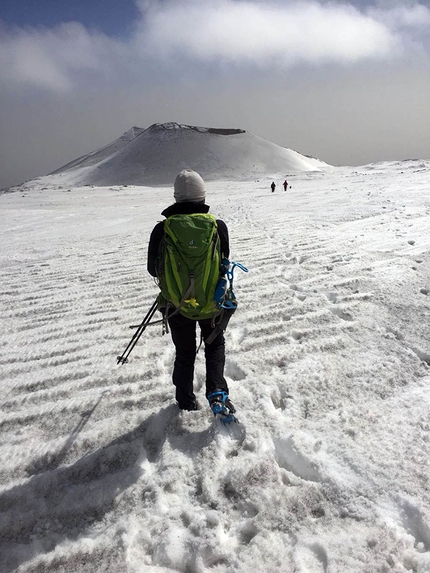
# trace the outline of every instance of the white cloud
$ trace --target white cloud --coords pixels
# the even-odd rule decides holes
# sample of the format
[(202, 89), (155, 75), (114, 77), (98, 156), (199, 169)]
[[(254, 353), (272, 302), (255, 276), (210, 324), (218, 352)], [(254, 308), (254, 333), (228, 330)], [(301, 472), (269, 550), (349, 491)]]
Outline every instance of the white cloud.
[(4, 83), (9, 82), (20, 85), (31, 85), (61, 92), (71, 89), (73, 84), (72, 80), (74, 72), (82, 72), (95, 71), (100, 74), (109, 67), (109, 56), (113, 54), (119, 56), (122, 50), (118, 42), (98, 33), (92, 33), (79, 23), (71, 22), (52, 29), (36, 29), (32, 28), (16, 29), (9, 32), (4, 31), (0, 37), (0, 74)]
[(317, 66), (326, 63), (348, 65), (371, 60), (390, 60), (418, 47), (428, 56), (430, 49), (422, 39), (426, 35), (430, 18), (430, 10), (421, 4), (399, 5), (360, 10), (349, 4), (307, 0), (300, 1), (240, 0), (170, 0), (162, 1), (141, 0), (141, 16), (129, 38), (121, 42), (98, 32), (89, 30), (79, 23), (69, 23), (50, 29), (0, 29), (0, 73), (3, 84), (12, 87), (32, 86), (60, 92), (87, 85), (90, 74), (92, 83), (108, 76), (114, 83), (133, 81), (134, 77), (144, 78), (157, 73), (161, 65), (163, 70), (183, 67), (196, 72), (199, 65), (233, 65), (235, 70), (255, 68), (281, 70), (303, 64)]
[(223, 60), (238, 63), (253, 63), (260, 65), (276, 62), (281, 65), (292, 65), (302, 62), (318, 63), (329, 62), (354, 62), (366, 58), (385, 58), (397, 45), (396, 39), (387, 27), (350, 6), (338, 5), (321, 5), (316, 2), (304, 2), (281, 6), (277, 4), (265, 4), (254, 2), (235, 2), (228, 0), (220, 0), (216, 2), (197, 3), (193, 1), (182, 3), (154, 4), (146, 8), (142, 41), (142, 45), (166, 56), (182, 54), (198, 60)]
[(380, 5), (376, 8), (370, 8), (367, 13), (374, 21), (378, 21), (392, 31), (396, 38), (401, 53), (406, 55), (410, 58), (420, 61), (425, 64), (428, 70), (428, 63), (430, 55), (430, 8), (418, 3), (408, 3), (408, 5), (402, 5), (398, 2), (393, 2), (391, 6), (384, 8)]
[(422, 4), (404, 5), (395, 4), (390, 7), (385, 8), (369, 8), (368, 13), (371, 18), (381, 23), (399, 36), (403, 42), (407, 43), (411, 39), (416, 39), (420, 37), (423, 43), (430, 41), (429, 29), (430, 23), (430, 9)]

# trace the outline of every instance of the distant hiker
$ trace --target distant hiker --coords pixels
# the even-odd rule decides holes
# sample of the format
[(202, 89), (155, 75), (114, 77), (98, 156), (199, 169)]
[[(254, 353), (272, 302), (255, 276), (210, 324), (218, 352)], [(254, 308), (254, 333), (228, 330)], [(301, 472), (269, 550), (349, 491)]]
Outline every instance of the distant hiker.
[(284, 180), (283, 184), (284, 190), (285, 191), (286, 191), (288, 187), (288, 183), (287, 180)]
[[(225, 341), (223, 331), (219, 323), (220, 310), (215, 310), (214, 291), (225, 271), (223, 264), (229, 263), (229, 236), (226, 224), (209, 213), (209, 206), (205, 204), (205, 188), (203, 179), (196, 171), (185, 169), (178, 174), (174, 183), (174, 197), (176, 202), (165, 209), (162, 214), (166, 219), (155, 226), (150, 236), (147, 267), (149, 273), (157, 278), (164, 307), (160, 305), (169, 326), (176, 351), (173, 374), (173, 383), (176, 388), (176, 399), (180, 410), (197, 410), (197, 403), (193, 387), (194, 367), (196, 356), (196, 323), (198, 322), (205, 347), (206, 375), (206, 396), (213, 412), (233, 419), (235, 409), (228, 396), (229, 390), (224, 376), (225, 354)], [(206, 300), (203, 290), (212, 283), (212, 300)], [(174, 284), (184, 283), (186, 292), (174, 292)], [(183, 269), (192, 264), (192, 270)], [(184, 271), (187, 276), (178, 276)], [(202, 258), (202, 263), (195, 262)], [(200, 305), (197, 300), (204, 301)]]
[(272, 182), (271, 186), (272, 192), (274, 192), (276, 187), (276, 186), (275, 182)]

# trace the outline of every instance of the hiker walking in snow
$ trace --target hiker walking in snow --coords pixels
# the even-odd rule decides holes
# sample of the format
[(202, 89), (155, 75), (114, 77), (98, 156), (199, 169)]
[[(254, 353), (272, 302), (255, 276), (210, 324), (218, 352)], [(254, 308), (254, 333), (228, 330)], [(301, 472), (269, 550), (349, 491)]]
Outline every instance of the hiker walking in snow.
[(275, 182), (272, 182), (271, 186), (272, 192), (272, 194), (275, 190), (276, 186)]
[[(160, 307), (169, 326), (176, 352), (173, 374), (173, 383), (176, 388), (176, 399), (180, 410), (197, 410), (197, 403), (193, 388), (194, 367), (196, 356), (196, 326), (198, 322), (205, 347), (206, 377), (206, 396), (213, 412), (234, 419), (233, 415), (235, 409), (228, 396), (229, 389), (224, 376), (225, 354), (225, 342), (223, 330), (217, 322), (219, 310), (214, 314), (214, 297), (212, 291), (212, 300), (202, 305), (197, 302), (197, 297), (201, 295), (202, 283), (212, 282), (214, 286), (219, 284), (223, 272), (222, 261), (229, 264), (229, 238), (227, 226), (224, 222), (208, 214), (209, 206), (205, 204), (205, 188), (203, 179), (197, 172), (187, 169), (178, 174), (174, 183), (174, 194), (175, 202), (161, 213), (166, 219), (155, 226), (150, 236), (147, 267), (149, 273), (157, 278), (163, 300)], [(184, 295), (171, 292), (172, 284), (187, 265), (193, 256), (192, 269), (181, 282), (191, 285)], [(198, 263), (199, 249), (203, 251), (203, 270), (199, 273)], [(217, 261), (213, 276), (206, 276), (213, 259)], [(181, 256), (174, 254), (179, 243), (184, 246)], [(201, 233), (209, 233), (207, 238)], [(178, 256), (179, 262), (174, 258)]]
[(283, 184), (284, 190), (285, 191), (286, 191), (288, 187), (288, 183), (287, 180), (284, 180)]

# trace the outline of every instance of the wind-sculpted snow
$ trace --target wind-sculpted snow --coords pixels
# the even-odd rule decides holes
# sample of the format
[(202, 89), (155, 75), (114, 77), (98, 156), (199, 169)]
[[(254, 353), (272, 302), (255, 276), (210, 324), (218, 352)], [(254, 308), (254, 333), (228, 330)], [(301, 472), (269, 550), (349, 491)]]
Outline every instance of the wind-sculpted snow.
[(0, 572), (236, 572), (353, 573), (430, 572), (430, 334), (430, 163), (413, 161), (334, 170), (327, 173), (291, 175), (289, 191), (270, 192), (271, 177), (255, 182), (210, 182), (206, 189), (211, 211), (229, 224), (233, 259), (246, 264), (250, 273), (235, 272), (235, 291), (240, 304), (226, 334), (227, 350), (226, 375), (241, 424), (225, 428), (215, 424), (204, 398), (204, 353), (197, 356), (196, 390), (201, 409), (195, 412), (178, 412), (170, 377), (174, 354), (169, 336), (162, 336), (160, 324), (149, 327), (124, 366), (115, 364), (124, 347), (156, 296), (157, 289), (145, 269), (148, 234), (172, 196), (172, 188), (112, 187), (42, 187), (36, 182), (26, 183), (17, 192), (1, 196), (1, 311), (0, 358), (1, 415)]

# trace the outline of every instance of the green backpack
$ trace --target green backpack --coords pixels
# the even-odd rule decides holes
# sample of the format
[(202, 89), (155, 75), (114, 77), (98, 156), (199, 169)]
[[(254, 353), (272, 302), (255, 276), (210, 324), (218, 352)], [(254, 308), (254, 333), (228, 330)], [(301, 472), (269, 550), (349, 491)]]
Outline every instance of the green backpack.
[(187, 318), (198, 320), (212, 318), (219, 314), (221, 310), (215, 301), (215, 290), (220, 278), (221, 260), (220, 243), (215, 216), (208, 214), (198, 213), (185, 215), (174, 215), (167, 218), (164, 223), (164, 237), (161, 243), (161, 249), (157, 274), (160, 289), (159, 306), (164, 308), (170, 302), (175, 309)]

